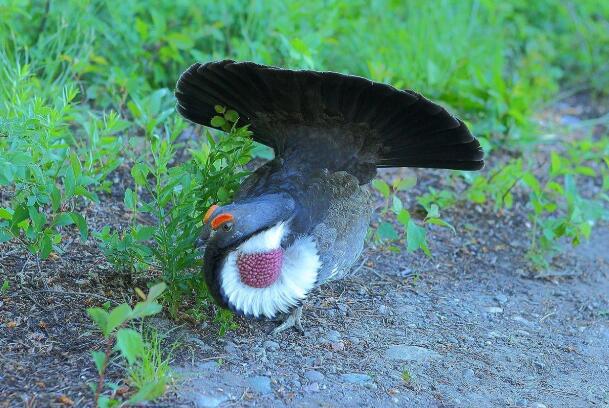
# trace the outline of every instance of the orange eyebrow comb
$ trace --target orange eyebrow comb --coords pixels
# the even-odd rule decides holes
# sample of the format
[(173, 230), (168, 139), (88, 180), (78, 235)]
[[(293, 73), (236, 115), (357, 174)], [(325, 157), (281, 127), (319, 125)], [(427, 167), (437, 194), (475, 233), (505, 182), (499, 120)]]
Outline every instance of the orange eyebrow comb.
[(223, 224), (234, 219), (233, 215), (229, 213), (224, 213), (217, 216), (212, 220), (211, 225), (212, 229), (216, 230), (219, 227)]
[(218, 207), (216, 204), (211, 205), (204, 215), (203, 222), (206, 224), (213, 213)]

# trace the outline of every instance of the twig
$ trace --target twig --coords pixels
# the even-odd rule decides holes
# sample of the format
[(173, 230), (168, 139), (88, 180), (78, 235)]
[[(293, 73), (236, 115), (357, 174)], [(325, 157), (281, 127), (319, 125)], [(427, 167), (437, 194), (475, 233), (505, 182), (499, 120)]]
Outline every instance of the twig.
[(71, 296), (69, 295), (84, 296), (88, 296), (97, 298), (103, 300), (118, 304), (118, 302), (116, 301), (101, 295), (96, 294), (87, 292), (80, 292), (62, 291), (58, 291), (50, 289), (41, 289), (43, 290), (32, 291), (32, 293), (38, 293), (45, 292), (54, 294), (59, 295), (64, 295)]
[(104, 361), (100, 370), (99, 371), (99, 379), (95, 394), (94, 399), (95, 406), (99, 406), (98, 401), (104, 386), (105, 380), (106, 369), (112, 352), (113, 338), (112, 336), (109, 336), (106, 342), (105, 349), (105, 356)]

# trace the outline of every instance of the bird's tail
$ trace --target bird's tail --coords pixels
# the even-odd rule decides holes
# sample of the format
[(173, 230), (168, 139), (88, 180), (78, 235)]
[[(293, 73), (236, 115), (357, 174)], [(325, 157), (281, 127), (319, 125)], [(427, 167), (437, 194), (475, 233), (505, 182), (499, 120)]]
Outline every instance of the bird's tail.
[(359, 77), (330, 72), (298, 71), (270, 67), (247, 62), (223, 61), (194, 65), (182, 75), (177, 84), (178, 111), (186, 118), (196, 123), (209, 126), (217, 104), (229, 107), (240, 113), (240, 124), (250, 124), (256, 140), (272, 147), (280, 155), (293, 150), (300, 150), (314, 166), (344, 170), (369, 167), (419, 167), (467, 170), (477, 170), (483, 167), (483, 153), (479, 143), (472, 135), (464, 123), (450, 114), (442, 107), (411, 91), (404, 91)]

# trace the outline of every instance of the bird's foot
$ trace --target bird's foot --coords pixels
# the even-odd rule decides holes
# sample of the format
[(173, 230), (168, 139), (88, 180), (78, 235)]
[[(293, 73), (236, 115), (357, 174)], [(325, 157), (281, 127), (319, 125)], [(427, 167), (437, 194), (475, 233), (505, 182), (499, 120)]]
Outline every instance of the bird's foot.
[(282, 324), (275, 328), (272, 332), (273, 335), (277, 335), (286, 330), (293, 327), (300, 333), (303, 335), (305, 334), (301, 321), (302, 315), (302, 305), (292, 311), (283, 322)]

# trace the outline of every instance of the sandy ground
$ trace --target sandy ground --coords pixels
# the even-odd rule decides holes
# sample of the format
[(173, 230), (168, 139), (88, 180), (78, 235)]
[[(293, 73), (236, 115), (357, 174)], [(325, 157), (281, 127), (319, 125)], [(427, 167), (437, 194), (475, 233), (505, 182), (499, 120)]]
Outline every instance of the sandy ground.
[(315, 294), (305, 309), (306, 334), (288, 333), (274, 337), (268, 333), (273, 324), (252, 323), (220, 340), (202, 339), (201, 347), (193, 346), (190, 363), (179, 367), (184, 379), (176, 392), (184, 406), (343, 407), (421, 406), (426, 407), (579, 407), (609, 406), (609, 230), (605, 227), (593, 242), (564, 255), (572, 266), (546, 273), (546, 279), (533, 278), (522, 268), (521, 260), (511, 258), (511, 252), (481, 257), (471, 254), (459, 256), (451, 265), (439, 259), (421, 265), (406, 256), (368, 253), (368, 261), (374, 268), (363, 268), (352, 278), (324, 287)]

